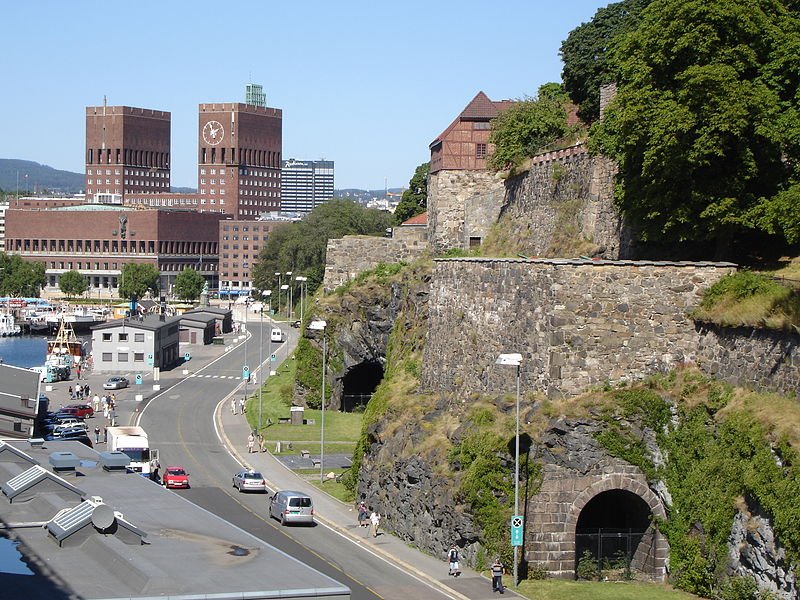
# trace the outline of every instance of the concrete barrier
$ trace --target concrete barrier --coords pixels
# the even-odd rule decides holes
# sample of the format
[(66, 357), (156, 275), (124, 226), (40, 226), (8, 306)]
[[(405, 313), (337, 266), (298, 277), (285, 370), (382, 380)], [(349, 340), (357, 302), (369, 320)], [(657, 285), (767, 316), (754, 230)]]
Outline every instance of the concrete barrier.
[(140, 402), (143, 401), (143, 395), (141, 394), (136, 394), (135, 396), (135, 400), (136, 402)]
[(53, 387), (52, 385), (46, 385), (45, 387), (45, 391), (48, 392), (52, 392), (54, 388)]
[(160, 384), (153, 384), (153, 391), (160, 391), (161, 388)]
[(189, 372), (189, 370), (187, 369), (183, 369), (182, 371), (182, 375), (187, 376), (188, 376)]

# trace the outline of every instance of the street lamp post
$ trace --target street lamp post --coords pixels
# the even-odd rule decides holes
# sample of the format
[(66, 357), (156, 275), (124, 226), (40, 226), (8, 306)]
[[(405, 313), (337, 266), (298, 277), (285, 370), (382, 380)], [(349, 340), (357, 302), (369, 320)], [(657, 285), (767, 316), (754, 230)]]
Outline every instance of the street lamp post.
[[(258, 425), (259, 431), (263, 423), (262, 416), (262, 406), (263, 388), (270, 373), (270, 369), (268, 367), (266, 378), (263, 374), (263, 301), (262, 299), (260, 312), (259, 357), (259, 368), (261, 372), (259, 392), (259, 416)], [(263, 290), (261, 293), (263, 297), (269, 297), (271, 294), (271, 290)]]
[[(515, 463), (514, 486), (514, 518), (516, 519), (519, 515), (519, 466), (520, 460), (519, 456), (520, 444), (520, 368), (522, 357), (519, 353), (511, 354), (499, 354), (495, 364), (502, 365), (516, 366), (516, 393), (515, 416)], [(513, 550), (513, 578), (515, 589), (518, 584), (518, 545), (514, 543)]]
[(281, 283), (282, 273), (276, 271), (275, 276), (277, 276), (279, 280), (278, 287), (278, 306), (276, 314), (279, 318), (281, 313), (280, 304), (280, 297)]
[(292, 315), (292, 290), (291, 281), (292, 271), (286, 272), (287, 279), (289, 283), (288, 292), (287, 318), (291, 321)]
[(300, 282), (300, 320), (302, 324), (304, 313), (304, 286), (306, 285), (307, 277), (303, 276), (296, 276), (296, 281)]
[[(286, 292), (287, 303), (288, 302), (289, 296), (289, 286), (288, 284), (284, 284), (280, 287), (279, 294), (279, 303), (280, 301), (280, 297), (281, 293)], [(280, 311), (280, 309), (278, 314), (279, 318), (281, 318)]]
[(325, 384), (326, 362), (326, 350), (327, 352), (325, 331), (326, 327), (326, 321), (322, 320), (314, 320), (309, 324), (309, 329), (317, 331), (322, 331), (323, 339), (323, 354), (322, 377), (321, 402), (321, 425), (320, 460), (320, 482), (322, 483), (324, 479), (323, 475), (324, 469), (324, 427), (325, 405)]

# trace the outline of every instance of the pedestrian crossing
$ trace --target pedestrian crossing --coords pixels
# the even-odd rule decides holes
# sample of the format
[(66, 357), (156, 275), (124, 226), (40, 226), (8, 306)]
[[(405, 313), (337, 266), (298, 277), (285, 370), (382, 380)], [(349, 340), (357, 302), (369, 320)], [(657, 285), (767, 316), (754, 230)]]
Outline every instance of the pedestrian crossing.
[(214, 375), (196, 374), (192, 374), (189, 378), (203, 378), (226, 379), (240, 379), (240, 376), (230, 375)]

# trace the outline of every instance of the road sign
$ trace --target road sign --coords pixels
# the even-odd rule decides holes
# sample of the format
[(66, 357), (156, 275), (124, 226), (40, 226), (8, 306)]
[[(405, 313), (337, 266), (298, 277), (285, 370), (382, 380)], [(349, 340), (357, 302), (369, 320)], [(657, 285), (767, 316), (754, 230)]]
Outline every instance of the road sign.
[(511, 546), (522, 546), (523, 544), (524, 517), (520, 515), (514, 515), (511, 519)]
[(153, 366), (154, 364), (154, 356), (152, 353), (148, 353), (147, 358), (147, 362), (148, 366)]
[(189, 352), (186, 352), (184, 356), (184, 360), (188, 362), (191, 358), (191, 356)]
[(142, 383), (142, 375), (141, 373), (137, 373), (135, 377), (135, 384), (137, 385), (141, 385)]
[(276, 362), (277, 360), (277, 354), (273, 353), (270, 357), (271, 362)]
[(249, 379), (250, 375), (249, 365), (244, 365), (242, 369), (242, 379), (246, 380)]

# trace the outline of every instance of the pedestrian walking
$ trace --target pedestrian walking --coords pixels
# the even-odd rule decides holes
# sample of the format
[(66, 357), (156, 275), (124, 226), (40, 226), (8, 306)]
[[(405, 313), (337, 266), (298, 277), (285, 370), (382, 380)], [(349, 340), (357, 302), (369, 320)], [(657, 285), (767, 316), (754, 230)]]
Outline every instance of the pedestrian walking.
[(248, 437), (248, 453), (252, 453), (255, 442), (255, 437), (252, 432), (251, 432)]
[(96, 426), (94, 430), (95, 436), (95, 443), (99, 443), (100, 441), (100, 430), (99, 426)]
[(501, 562), (499, 557), (496, 557), (490, 568), (492, 579), (492, 591), (497, 592), (504, 593), (504, 588), (502, 578), (504, 571), (504, 566)]
[(233, 398), (231, 400), (231, 411), (234, 416), (236, 413), (236, 400), (237, 399)]
[(364, 501), (360, 501), (357, 506), (358, 516), (358, 523), (359, 527), (367, 528), (369, 521), (369, 513), (366, 505)]
[(381, 515), (373, 510), (370, 516), (371, 529), (370, 530), (372, 537), (378, 537), (378, 530), (380, 525)]
[(106, 426), (103, 430), (103, 443), (107, 443), (107, 428)]
[(95, 413), (99, 412), (100, 406), (100, 397), (96, 392), (93, 398), (93, 410)]
[(455, 544), (453, 544), (450, 549), (448, 553), (449, 567), (449, 575), (456, 577), (460, 576), (459, 561), (459, 555), (458, 550)]
[(258, 452), (264, 452), (264, 449), (265, 441), (264, 437), (260, 432), (257, 437), (258, 447)]
[(78, 399), (82, 398), (83, 393), (81, 384), (77, 383), (75, 387), (75, 395), (76, 399)]
[(70, 387), (69, 385), (68, 392), (70, 399), (73, 399), (74, 397), (73, 389), (71, 385)]
[(83, 388), (84, 392), (84, 399), (88, 399), (91, 393), (89, 384), (85, 384)]
[(245, 398), (241, 397), (239, 401), (239, 406), (240, 412), (241, 414), (245, 414), (246, 410), (245, 409)]

